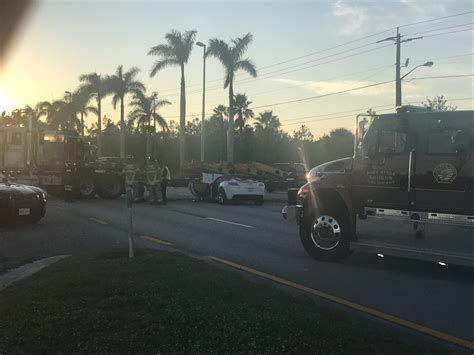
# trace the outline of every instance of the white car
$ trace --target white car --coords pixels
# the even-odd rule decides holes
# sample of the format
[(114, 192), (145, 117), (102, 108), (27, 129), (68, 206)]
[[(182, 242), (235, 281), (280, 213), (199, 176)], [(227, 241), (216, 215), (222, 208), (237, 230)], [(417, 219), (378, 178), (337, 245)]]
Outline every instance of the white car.
[(212, 199), (217, 201), (220, 204), (225, 204), (231, 201), (251, 201), (258, 205), (263, 205), (265, 192), (265, 184), (255, 180), (248, 176), (242, 175), (224, 175), (217, 178), (211, 185), (211, 189), (210, 193)]

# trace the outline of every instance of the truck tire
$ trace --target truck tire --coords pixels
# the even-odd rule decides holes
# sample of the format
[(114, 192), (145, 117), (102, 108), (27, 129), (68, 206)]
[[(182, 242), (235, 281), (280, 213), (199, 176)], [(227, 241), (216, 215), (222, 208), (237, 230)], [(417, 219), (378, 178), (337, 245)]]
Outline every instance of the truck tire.
[(89, 199), (94, 197), (95, 195), (95, 185), (93, 180), (90, 176), (84, 175), (79, 177), (79, 196), (80, 198)]
[(222, 205), (224, 205), (228, 204), (228, 200), (224, 190), (223, 188), (219, 188), (217, 196), (217, 202)]
[(335, 261), (343, 259), (349, 255), (349, 245), (350, 228), (349, 219), (345, 207), (340, 207), (329, 210), (322, 210), (318, 213), (307, 217), (301, 221), (300, 230), (300, 238), (306, 252), (315, 259), (325, 261)]
[(115, 199), (121, 196), (122, 194), (122, 184), (119, 178), (117, 177), (111, 177), (104, 181), (103, 181), (98, 190), (98, 194), (101, 198), (106, 199)]

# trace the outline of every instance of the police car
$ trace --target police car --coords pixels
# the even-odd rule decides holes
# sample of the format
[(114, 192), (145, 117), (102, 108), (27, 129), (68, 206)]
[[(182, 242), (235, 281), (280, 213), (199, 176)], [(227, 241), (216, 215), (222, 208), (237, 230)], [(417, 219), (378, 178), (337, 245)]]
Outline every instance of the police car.
[(46, 210), (46, 196), (44, 191), (40, 188), (32, 186), (14, 183), (0, 173), (0, 224), (17, 222), (36, 223), (45, 216)]

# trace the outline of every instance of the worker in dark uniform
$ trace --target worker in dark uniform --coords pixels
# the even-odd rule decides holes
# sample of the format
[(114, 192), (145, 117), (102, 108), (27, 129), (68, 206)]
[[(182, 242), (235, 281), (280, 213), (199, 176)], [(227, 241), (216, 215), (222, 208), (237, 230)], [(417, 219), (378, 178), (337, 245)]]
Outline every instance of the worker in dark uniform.
[(167, 187), (171, 179), (171, 176), (169, 168), (165, 165), (162, 169), (161, 174), (161, 185), (162, 205), (166, 205), (168, 201), (167, 198), (166, 191), (167, 193)]

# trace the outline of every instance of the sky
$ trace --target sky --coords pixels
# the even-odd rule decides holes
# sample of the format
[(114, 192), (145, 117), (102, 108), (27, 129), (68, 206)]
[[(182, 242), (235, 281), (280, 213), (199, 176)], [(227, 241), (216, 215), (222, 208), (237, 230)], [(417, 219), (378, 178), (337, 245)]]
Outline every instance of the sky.
[[(395, 82), (377, 85), (395, 79), (395, 47), (391, 41), (375, 42), (395, 35), (397, 25), (404, 39), (424, 37), (402, 44), (401, 52), (402, 64), (409, 57), (408, 67), (402, 69), (402, 76), (415, 67), (428, 61), (434, 61), (433, 67), (418, 67), (402, 84), (403, 104), (418, 104), (437, 95), (443, 95), (459, 109), (473, 109), (473, 76), (461, 76), (473, 73), (473, 6), (471, 1), (408, 0), (350, 1), (344, 0), (292, 1), (71, 1), (42, 0), (35, 5), (18, 33), (0, 70), (0, 112), (35, 104), (39, 101), (61, 99), (65, 93), (77, 89), (79, 75), (85, 73), (113, 74), (119, 65), (140, 68), (139, 79), (146, 85), (148, 94), (157, 90), (159, 97), (173, 102), (159, 112), (169, 121), (179, 121), (179, 68), (165, 68), (152, 78), (148, 75), (156, 57), (146, 55), (152, 46), (163, 43), (165, 34), (171, 30), (198, 30), (196, 40), (207, 43), (210, 38), (231, 39), (252, 33), (253, 41), (245, 55), (257, 65), (258, 77), (254, 79), (244, 73), (237, 75), (233, 92), (247, 94), (255, 114), (271, 109), (280, 119), (284, 130), (291, 133), (305, 123), (317, 138), (338, 127), (353, 128), (355, 115), (370, 108), (379, 113), (393, 111), (395, 102)], [(187, 121), (201, 116), (202, 88), (202, 48), (195, 46), (185, 70), (187, 90)], [(214, 57), (206, 60), (206, 117), (218, 103), (228, 105), (222, 65)], [(110, 95), (103, 102), (105, 114), (115, 122), (119, 121), (119, 109), (114, 111)], [(86, 120), (87, 126), (96, 121), (91, 113)]]

